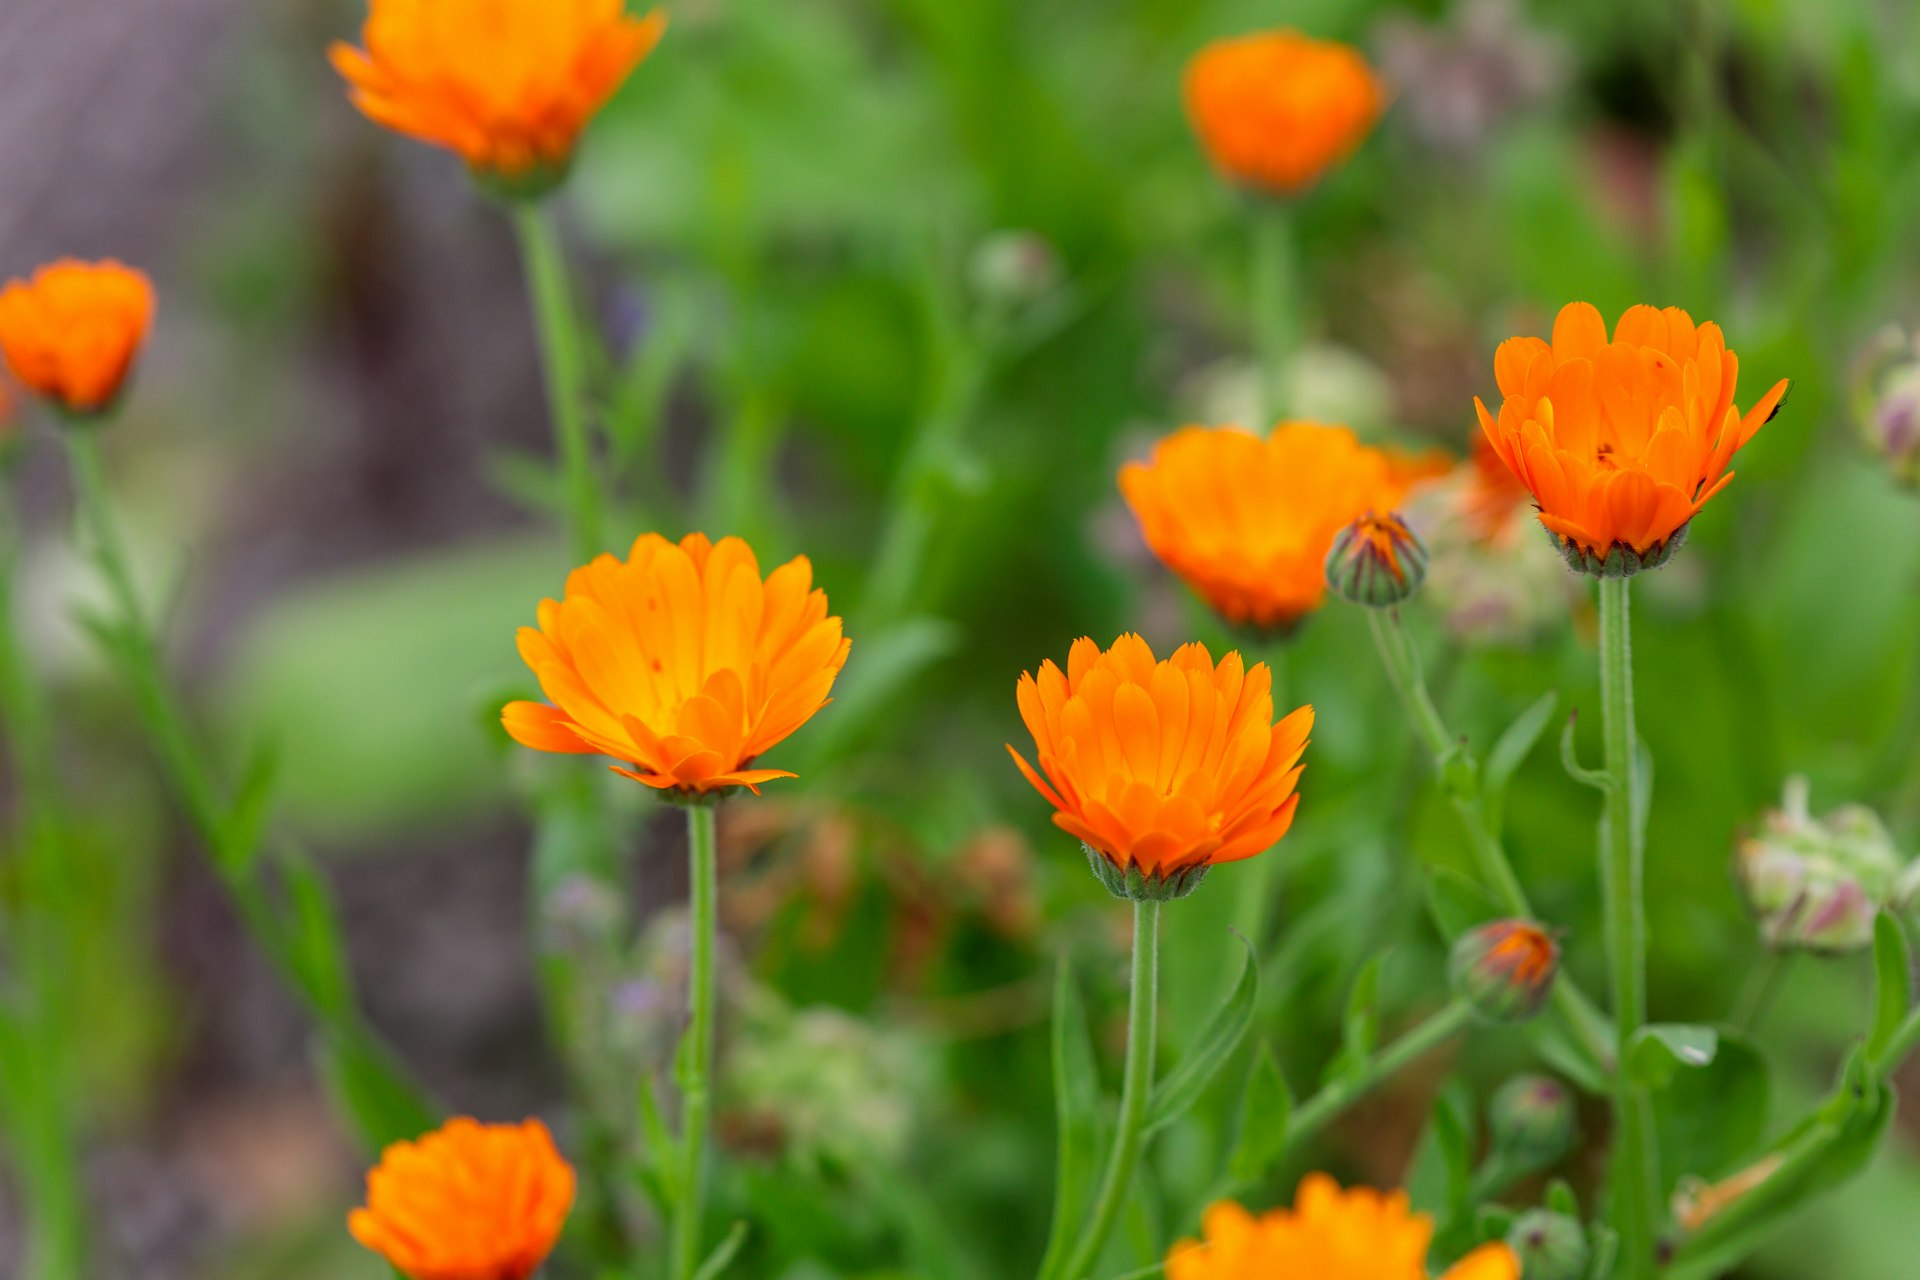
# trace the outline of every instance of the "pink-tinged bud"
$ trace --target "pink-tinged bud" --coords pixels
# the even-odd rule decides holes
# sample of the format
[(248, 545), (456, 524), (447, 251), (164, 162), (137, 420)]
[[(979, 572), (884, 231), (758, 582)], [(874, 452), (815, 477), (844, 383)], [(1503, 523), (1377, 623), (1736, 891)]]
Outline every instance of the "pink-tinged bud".
[(1807, 781), (1798, 777), (1788, 781), (1781, 808), (1765, 814), (1757, 831), (1738, 845), (1736, 868), (1737, 879), (1768, 947), (1839, 955), (1864, 949), (1872, 943), (1875, 918), (1882, 907), (1901, 907), (1912, 883), (1911, 872), (1879, 817), (1866, 807), (1848, 804), (1818, 819), (1809, 814)]
[(1888, 465), (1895, 478), (1903, 484), (1920, 487), (1920, 336), (1910, 336), (1895, 326), (1881, 332), (1856, 365), (1853, 396), (1856, 421), (1865, 445)]
[(1492, 1022), (1521, 1022), (1536, 1016), (1544, 1006), (1558, 971), (1559, 947), (1544, 929), (1529, 921), (1510, 919), (1486, 923), (1460, 936), (1451, 952), (1450, 975), (1456, 996), (1469, 1002), (1482, 1017)]
[(1394, 606), (1409, 598), (1426, 579), (1428, 550), (1397, 513), (1368, 512), (1338, 532), (1324, 562), (1328, 587), (1347, 601), (1375, 609)]
[(1544, 1167), (1569, 1152), (1577, 1137), (1574, 1097), (1568, 1087), (1556, 1079), (1538, 1075), (1521, 1075), (1509, 1080), (1494, 1095), (1488, 1112), (1494, 1150), (1517, 1168), (1529, 1170)]

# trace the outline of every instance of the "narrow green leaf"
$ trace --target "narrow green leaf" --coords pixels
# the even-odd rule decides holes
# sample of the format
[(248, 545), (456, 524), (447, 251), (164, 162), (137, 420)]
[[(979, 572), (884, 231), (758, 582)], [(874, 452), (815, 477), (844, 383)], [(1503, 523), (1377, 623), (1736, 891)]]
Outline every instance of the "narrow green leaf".
[(334, 1022), (354, 1016), (348, 976), (338, 921), (329, 889), (314, 863), (302, 852), (286, 848), (277, 859), (285, 888), (287, 908), (281, 919), (283, 937), (289, 945), (288, 957), (303, 995), (323, 1021)]
[(736, 1221), (729, 1233), (694, 1273), (693, 1280), (716, 1280), (726, 1269), (745, 1242), (748, 1232), (748, 1224), (743, 1221)]
[(1875, 979), (1875, 1012), (1873, 1026), (1867, 1042), (1867, 1057), (1876, 1059), (1884, 1053), (1911, 1007), (1913, 995), (1912, 950), (1904, 929), (1892, 913), (1883, 911), (1876, 920), (1873, 947)]
[(1558, 692), (1550, 691), (1542, 696), (1517, 716), (1503, 732), (1488, 752), (1483, 769), (1484, 792), (1490, 802), (1497, 804), (1518, 768), (1532, 751), (1545, 730), (1558, 704)]
[(1236, 1144), (1229, 1162), (1229, 1174), (1234, 1181), (1244, 1183), (1256, 1181), (1285, 1152), (1293, 1103), (1292, 1097), (1270, 1046), (1263, 1045), (1255, 1060), (1243, 1095)]
[(1100, 1131), (1099, 1081), (1085, 1008), (1064, 953), (1057, 964), (1052, 1023), (1052, 1065), (1056, 1120), (1056, 1169), (1054, 1203), (1047, 1247), (1040, 1271), (1042, 1280), (1052, 1277), (1063, 1263), (1081, 1225), (1095, 1173)]
[(441, 1122), (439, 1113), (404, 1076), (388, 1050), (368, 1033), (356, 1028), (337, 1028), (322, 1034), (317, 1044), (318, 1071), (338, 1107), (352, 1122), (366, 1154), (375, 1153), (395, 1142), (416, 1138)]
[(1453, 868), (1430, 865), (1426, 870), (1426, 894), (1430, 913), (1444, 938), (1449, 941), (1479, 925), (1500, 917), (1502, 913), (1499, 906), (1477, 882)]
[(678, 1171), (680, 1163), (680, 1145), (667, 1127), (658, 1096), (656, 1079), (651, 1073), (642, 1075), (637, 1092), (637, 1102), (643, 1146), (639, 1156), (639, 1173), (643, 1185), (656, 1202), (656, 1207), (665, 1212), (679, 1201)]
[(1251, 942), (1236, 933), (1246, 952), (1245, 964), (1236, 986), (1178, 1066), (1153, 1090), (1145, 1131), (1150, 1134), (1184, 1114), (1196, 1103), (1210, 1081), (1226, 1063), (1252, 1023), (1258, 1000), (1258, 966)]
[(1343, 1024), (1342, 1050), (1329, 1064), (1323, 1078), (1323, 1085), (1359, 1075), (1365, 1071), (1378, 1039), (1378, 990), (1381, 972), (1387, 952), (1373, 957), (1361, 970), (1352, 987)]
[(279, 754), (274, 747), (262, 746), (251, 753), (246, 769), (232, 797), (215, 852), (223, 868), (231, 875), (249, 875), (258, 861), (269, 804), (278, 774)]

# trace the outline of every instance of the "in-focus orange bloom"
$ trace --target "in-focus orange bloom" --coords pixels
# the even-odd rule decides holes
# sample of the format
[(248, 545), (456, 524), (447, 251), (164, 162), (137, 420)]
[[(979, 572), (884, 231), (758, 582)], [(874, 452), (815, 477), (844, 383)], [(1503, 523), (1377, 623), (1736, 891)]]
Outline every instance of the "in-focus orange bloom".
[(1634, 306), (1621, 317), (1610, 340), (1602, 316), (1590, 303), (1570, 303), (1559, 312), (1551, 343), (1532, 337), (1514, 337), (1499, 345), (1495, 361), (1496, 380), (1504, 397), (1497, 418), (1476, 398), (1482, 430), (1504, 464), (1531, 492), (1543, 523), (1571, 564), (1590, 573), (1620, 576), (1661, 565), (1677, 547), (1687, 524), (1732, 478), (1730, 460), (1775, 413), (1789, 385), (1782, 379), (1744, 416), (1735, 404), (1738, 363), (1716, 323), (1696, 323), (1681, 309)]
[[(1312, 1174), (1301, 1183), (1293, 1209), (1277, 1209), (1257, 1217), (1232, 1201), (1214, 1204), (1203, 1217), (1203, 1240), (1183, 1240), (1170, 1250), (1165, 1271), (1171, 1280), (1427, 1280), (1426, 1257), (1434, 1228), (1428, 1215), (1411, 1213), (1405, 1192), (1384, 1193), (1362, 1188), (1344, 1191), (1325, 1174)], [(1444, 1274), (1443, 1280), (1520, 1280), (1519, 1260), (1505, 1244), (1489, 1244), (1474, 1251)]]
[(1190, 121), (1215, 167), (1230, 180), (1277, 194), (1292, 194), (1314, 183), (1324, 171), (1353, 153), (1385, 109), (1385, 91), (1361, 54), (1349, 45), (1312, 39), (1294, 31), (1280, 29), (1219, 41), (1206, 46), (1188, 63), (1183, 94)]
[(146, 275), (112, 260), (90, 263), (64, 258), (40, 268), (29, 280), (11, 280), (0, 293), (0, 349), (15, 377), (33, 393), (74, 414), (93, 414), (108, 408), (118, 396), (150, 328), (155, 308), (154, 292)]
[(503, 721), (512, 738), (536, 750), (610, 755), (634, 766), (615, 770), (657, 789), (703, 794), (795, 775), (750, 767), (755, 758), (793, 733), (823, 706), (850, 649), (839, 618), (828, 616), (826, 594), (812, 587), (811, 562), (799, 556), (764, 578), (748, 544), (731, 536), (714, 545), (704, 534), (690, 534), (677, 544), (651, 532), (637, 539), (626, 562), (606, 553), (569, 575), (564, 599), (541, 602), (537, 628), (521, 628), (518, 648), (552, 704), (518, 701), (504, 708)]
[(622, 0), (371, 0), (361, 48), (337, 41), (330, 50), (331, 63), (350, 84), (353, 103), (372, 120), (398, 132), (458, 152), (476, 172), (508, 180), (555, 174), (566, 168), (580, 132), (662, 37), (667, 17), (659, 10), (638, 18), (628, 15)]
[(1259, 854), (1281, 840), (1294, 819), (1302, 756), (1313, 722), (1313, 710), (1303, 706), (1274, 724), (1270, 669), (1261, 662), (1247, 670), (1239, 653), (1230, 651), (1216, 666), (1204, 645), (1188, 644), (1158, 663), (1145, 640), (1128, 633), (1105, 652), (1088, 637), (1074, 642), (1064, 674), (1050, 659), (1017, 683), (1018, 708), (1034, 742), (1038, 770), (1010, 745), (1008, 749), (1025, 777), (1055, 808), (1054, 822), (1100, 856), (1095, 869), (1114, 888), (1101, 863), (1128, 878), (1189, 890), (1194, 879), (1182, 874)]
[(392, 1144), (367, 1176), (367, 1205), (350, 1213), (347, 1226), (357, 1242), (382, 1255), (408, 1280), (529, 1280), (551, 1252), (570, 1210), (575, 1190), (575, 1173), (558, 1152), (546, 1127), (536, 1119), (517, 1125), (484, 1125), (462, 1116), (415, 1141)]
[(1430, 456), (1415, 457), (1364, 445), (1345, 427), (1288, 421), (1263, 440), (1236, 427), (1186, 427), (1157, 443), (1149, 462), (1123, 466), (1118, 484), (1154, 554), (1230, 621), (1284, 628), (1319, 607), (1326, 592), (1325, 560), (1338, 532), (1367, 511), (1393, 511), (1417, 482), (1446, 470), (1445, 462)]

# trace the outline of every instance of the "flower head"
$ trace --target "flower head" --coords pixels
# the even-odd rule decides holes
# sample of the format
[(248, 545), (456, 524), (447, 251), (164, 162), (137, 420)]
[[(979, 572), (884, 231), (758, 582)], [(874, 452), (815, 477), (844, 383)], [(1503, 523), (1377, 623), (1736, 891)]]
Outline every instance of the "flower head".
[(1846, 805), (1818, 818), (1810, 814), (1808, 781), (1798, 776), (1787, 780), (1781, 807), (1766, 814), (1756, 832), (1739, 842), (1735, 873), (1768, 947), (1841, 955), (1871, 946), (1876, 918), (1883, 906), (1904, 909), (1912, 892), (1912, 871), (1881, 818), (1865, 805)]
[(511, 737), (536, 750), (610, 755), (634, 766), (615, 770), (657, 789), (698, 795), (795, 775), (782, 771), (748, 767), (757, 756), (789, 736), (823, 706), (850, 649), (839, 618), (828, 616), (826, 594), (813, 588), (810, 561), (798, 556), (764, 578), (748, 544), (731, 536), (714, 545), (704, 534), (691, 534), (677, 544), (651, 532), (638, 538), (625, 562), (605, 553), (569, 575), (564, 599), (541, 602), (537, 628), (521, 628), (518, 647), (552, 704), (519, 701), (505, 707), (502, 720)]
[(1361, 54), (1349, 45), (1315, 40), (1292, 30), (1274, 30), (1218, 41), (1204, 47), (1189, 61), (1184, 80), (1184, 99), (1191, 124), (1215, 167), (1230, 180), (1278, 195), (1293, 194), (1313, 184), (1326, 170), (1355, 151), (1385, 109), (1385, 91)]
[(1337, 534), (1324, 564), (1328, 585), (1345, 600), (1377, 609), (1394, 605), (1411, 597), (1425, 579), (1428, 562), (1428, 550), (1397, 513), (1368, 511)]
[(1632, 307), (1618, 321), (1610, 340), (1601, 313), (1587, 303), (1572, 303), (1559, 312), (1551, 342), (1518, 336), (1500, 344), (1494, 363), (1503, 400), (1497, 418), (1476, 398), (1481, 427), (1503, 463), (1531, 491), (1543, 524), (1571, 565), (1588, 573), (1622, 576), (1659, 566), (1671, 555), (1690, 520), (1731, 480), (1730, 461), (1776, 411), (1789, 385), (1782, 379), (1744, 416), (1735, 405), (1738, 362), (1715, 323), (1696, 323), (1679, 308)]
[[(1203, 1220), (1203, 1240), (1184, 1240), (1171, 1249), (1165, 1267), (1168, 1280), (1391, 1280), (1424, 1280), (1433, 1224), (1428, 1215), (1412, 1213), (1405, 1192), (1382, 1193), (1366, 1188), (1343, 1190), (1325, 1174), (1311, 1174), (1300, 1185), (1293, 1209), (1277, 1209), (1256, 1217), (1238, 1204), (1224, 1201), (1209, 1208)], [(1446, 1273), (1443, 1280), (1519, 1280), (1520, 1268), (1511, 1250), (1502, 1243), (1479, 1247)]]
[(1289, 626), (1320, 606), (1326, 591), (1325, 560), (1339, 530), (1369, 510), (1393, 510), (1414, 485), (1434, 472), (1434, 460), (1366, 446), (1346, 427), (1293, 422), (1279, 424), (1266, 440), (1234, 427), (1187, 427), (1158, 442), (1147, 463), (1129, 463), (1120, 470), (1119, 486), (1154, 554), (1230, 621), (1275, 627)]
[(1886, 463), (1896, 480), (1920, 489), (1920, 334), (1911, 336), (1894, 326), (1882, 331), (1855, 365), (1853, 394), (1854, 408), (1863, 441), (1872, 452)]
[(660, 39), (667, 22), (663, 12), (630, 17), (622, 0), (371, 0), (361, 48), (337, 41), (330, 50), (331, 63), (349, 83), (352, 102), (371, 119), (400, 133), (455, 151), (479, 174), (512, 187), (538, 190), (565, 172), (580, 132)]
[(0, 293), (0, 349), (15, 377), (33, 393), (74, 415), (91, 415), (109, 408), (118, 396), (151, 325), (155, 304), (153, 288), (144, 274), (111, 260), (90, 263), (64, 258), (40, 268), (30, 279), (10, 281)]
[(1490, 922), (1462, 934), (1452, 949), (1450, 968), (1454, 987), (1483, 1017), (1496, 1022), (1524, 1021), (1542, 1010), (1559, 969), (1559, 947), (1550, 935), (1534, 923), (1507, 918)]
[(1009, 750), (1026, 779), (1055, 807), (1055, 825), (1082, 840), (1104, 882), (1122, 896), (1180, 896), (1212, 865), (1254, 856), (1278, 842), (1291, 825), (1298, 802), (1296, 787), (1314, 716), (1304, 706), (1274, 724), (1270, 672), (1264, 663), (1245, 668), (1239, 653), (1229, 653), (1216, 665), (1204, 645), (1189, 643), (1161, 662), (1143, 639), (1129, 633), (1104, 652), (1089, 638), (1073, 644), (1065, 673), (1050, 660), (1018, 681), (1018, 708), (1034, 740), (1037, 769), (1009, 745)]
[(385, 1257), (407, 1280), (527, 1280), (537, 1271), (556, 1242), (573, 1201), (575, 1173), (558, 1152), (546, 1127), (536, 1119), (517, 1125), (486, 1125), (462, 1116), (417, 1140), (390, 1145), (367, 1177), (367, 1204), (349, 1214), (348, 1229), (359, 1243)]

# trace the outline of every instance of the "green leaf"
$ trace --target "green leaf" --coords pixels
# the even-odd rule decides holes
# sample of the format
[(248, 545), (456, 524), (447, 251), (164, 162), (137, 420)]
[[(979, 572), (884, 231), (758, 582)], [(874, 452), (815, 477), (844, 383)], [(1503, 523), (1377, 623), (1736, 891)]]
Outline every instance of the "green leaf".
[(1730, 1029), (1719, 1031), (1710, 1062), (1674, 1070), (1666, 1086), (1651, 1093), (1664, 1195), (1684, 1177), (1715, 1178), (1730, 1173), (1755, 1152), (1764, 1137), (1770, 1099), (1770, 1079), (1765, 1059), (1756, 1046)]
[(223, 869), (230, 875), (248, 875), (257, 864), (268, 810), (278, 772), (279, 754), (274, 747), (261, 747), (250, 754), (247, 767), (229, 805), (215, 853)]
[(693, 1280), (714, 1280), (722, 1274), (745, 1242), (748, 1232), (748, 1224), (743, 1221), (736, 1221), (729, 1233), (694, 1273)]
[(1047, 1249), (1039, 1272), (1043, 1280), (1054, 1275), (1062, 1265), (1079, 1229), (1095, 1173), (1100, 1133), (1099, 1079), (1085, 1009), (1067, 957), (1063, 953), (1057, 964), (1051, 1032), (1056, 1128), (1056, 1168), (1054, 1202)]
[(342, 1028), (322, 1034), (316, 1049), (318, 1071), (339, 1109), (351, 1120), (366, 1153), (376, 1153), (392, 1143), (415, 1138), (440, 1124), (440, 1114), (405, 1077), (389, 1051), (369, 1033), (357, 1028)]
[(1207, 1085), (1228, 1060), (1252, 1023), (1258, 1000), (1258, 966), (1251, 942), (1236, 933), (1246, 952), (1245, 964), (1236, 986), (1179, 1065), (1153, 1091), (1144, 1132), (1150, 1134), (1184, 1114), (1197, 1102)]
[(1574, 780), (1602, 791), (1610, 790), (1613, 784), (1611, 776), (1602, 770), (1590, 770), (1579, 763), (1575, 739), (1577, 716), (1576, 712), (1568, 716), (1560, 741), (1560, 755), (1564, 769)]
[(641, 1182), (660, 1210), (665, 1212), (679, 1201), (678, 1173), (681, 1147), (666, 1125), (658, 1094), (658, 1083), (652, 1074), (643, 1074), (637, 1092), (637, 1105), (643, 1142), (638, 1161)]
[(1430, 865), (1426, 870), (1426, 891), (1430, 913), (1443, 936), (1449, 941), (1479, 925), (1500, 917), (1502, 913), (1499, 906), (1475, 880), (1452, 868)]
[(1344, 1079), (1358, 1076), (1365, 1071), (1377, 1041), (1379, 1024), (1378, 993), (1380, 975), (1387, 953), (1383, 952), (1376, 955), (1362, 968), (1351, 989), (1343, 1027), (1342, 1049), (1328, 1066), (1323, 1078), (1323, 1086)]
[(1254, 1062), (1242, 1099), (1237, 1141), (1229, 1162), (1229, 1175), (1235, 1182), (1256, 1182), (1285, 1151), (1293, 1104), (1293, 1099), (1270, 1046), (1263, 1045)]
[(1493, 814), (1493, 827), (1499, 828), (1498, 816), (1502, 798), (1514, 774), (1533, 749), (1544, 732), (1558, 704), (1558, 693), (1550, 690), (1517, 716), (1503, 732), (1488, 752), (1483, 769), (1483, 794)]
[(1873, 947), (1875, 982), (1875, 1012), (1873, 1026), (1867, 1042), (1867, 1057), (1876, 1060), (1885, 1052), (1911, 1007), (1913, 994), (1912, 951), (1904, 929), (1892, 913), (1883, 911), (1876, 920)]
[(1649, 1089), (1665, 1088), (1680, 1067), (1705, 1067), (1713, 1061), (1720, 1044), (1719, 1033), (1713, 1027), (1685, 1024), (1649, 1024), (1635, 1033), (1627, 1048), (1627, 1072), (1635, 1082)]
[(1475, 1155), (1476, 1111), (1473, 1095), (1463, 1080), (1452, 1079), (1436, 1097), (1429, 1122), (1414, 1155), (1407, 1179), (1407, 1190), (1414, 1206), (1435, 1218), (1437, 1224), (1434, 1250), (1440, 1257), (1463, 1251), (1471, 1244), (1472, 1220), (1471, 1205)]
[(311, 860), (298, 850), (286, 849), (277, 860), (286, 892), (286, 910), (279, 921), (290, 967), (303, 995), (321, 1020), (329, 1022), (352, 1016), (352, 1000), (338, 921), (328, 887)]

